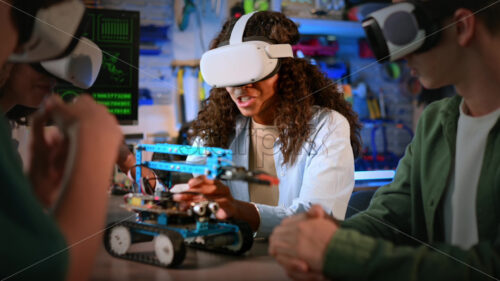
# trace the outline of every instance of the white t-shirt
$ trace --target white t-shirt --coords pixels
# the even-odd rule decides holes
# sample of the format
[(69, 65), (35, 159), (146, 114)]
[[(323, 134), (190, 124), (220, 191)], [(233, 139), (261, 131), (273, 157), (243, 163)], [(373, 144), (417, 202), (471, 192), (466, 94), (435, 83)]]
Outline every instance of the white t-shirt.
[[(275, 126), (261, 125), (252, 120), (251, 127), (251, 140), (249, 164), (250, 171), (263, 171), (275, 177), (277, 176), (274, 157), (274, 145), (279, 133)], [(272, 206), (277, 206), (279, 199), (279, 191), (278, 187), (253, 183), (249, 183), (249, 189), (250, 201), (256, 203), (264, 204)]]
[(464, 249), (468, 249), (478, 243), (478, 235), (476, 211), (476, 201), (477, 189), (483, 162), (484, 154), (489, 133), (500, 117), (500, 109), (481, 117), (472, 117), (464, 113), (464, 101), (460, 105), (460, 113), (457, 130), (455, 159), (453, 172), (450, 178), (449, 189), (446, 195), (444, 205), (445, 235), (446, 242)]

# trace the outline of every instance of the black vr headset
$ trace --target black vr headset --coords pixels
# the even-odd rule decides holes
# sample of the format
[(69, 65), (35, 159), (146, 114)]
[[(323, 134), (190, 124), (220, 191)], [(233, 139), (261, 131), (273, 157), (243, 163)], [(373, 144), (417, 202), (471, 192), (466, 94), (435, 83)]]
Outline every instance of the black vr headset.
[(440, 3), (435, 7), (430, 6), (439, 1), (429, 1), (430, 4), (425, 4), (415, 1), (408, 1), (393, 4), (385, 8), (376, 11), (370, 14), (362, 23), (365, 33), (377, 60), (381, 62), (386, 61), (395, 61), (411, 53), (425, 52), (433, 47), (439, 42), (440, 36), (441, 20), (453, 12), (453, 7), (443, 7), (444, 5)]

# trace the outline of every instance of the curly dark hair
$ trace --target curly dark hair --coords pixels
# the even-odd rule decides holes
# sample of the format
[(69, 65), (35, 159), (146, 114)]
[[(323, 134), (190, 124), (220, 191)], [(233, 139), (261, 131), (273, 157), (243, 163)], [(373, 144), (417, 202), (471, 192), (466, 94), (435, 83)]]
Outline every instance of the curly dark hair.
[[(303, 144), (309, 138), (312, 131), (309, 122), (314, 114), (313, 105), (335, 110), (344, 116), (349, 122), (351, 143), (355, 156), (359, 153), (361, 145), (359, 131), (361, 127), (356, 114), (352, 109), (351, 104), (345, 101), (343, 94), (338, 91), (336, 85), (330, 80), (315, 66), (302, 59), (292, 58), (282, 58), (278, 74), (277, 91), (276, 95), (277, 99), (274, 112), (274, 123), (279, 133), (280, 150), (284, 157), (284, 163), (293, 164)], [(202, 108), (193, 124), (193, 135), (201, 138), (207, 146), (223, 147), (228, 148), (231, 136), (235, 134), (235, 121), (240, 112), (228, 93), (224, 88), (212, 88), (209, 98), (204, 101)], [(286, 44), (296, 44), (300, 38), (296, 24), (281, 13), (277, 12), (258, 12), (249, 19), (243, 37), (256, 36), (263, 36), (277, 43)], [(224, 24), (220, 33), (211, 43), (210, 49), (215, 49), (221, 42), (228, 41), (237, 19), (230, 19)]]

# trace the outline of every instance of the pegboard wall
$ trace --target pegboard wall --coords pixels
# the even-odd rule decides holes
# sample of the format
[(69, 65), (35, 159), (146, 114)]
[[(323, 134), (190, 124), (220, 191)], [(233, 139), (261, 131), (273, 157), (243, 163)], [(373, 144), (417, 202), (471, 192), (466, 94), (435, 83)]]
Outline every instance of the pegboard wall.
[[(336, 41), (338, 45), (338, 50), (333, 60), (337, 62), (345, 63), (348, 69), (347, 74), (341, 81), (351, 85), (353, 94), (352, 99), (353, 107), (363, 124), (361, 135), (363, 143), (363, 154), (361, 158), (369, 161), (357, 161), (357, 169), (362, 170), (395, 168), (399, 159), (404, 153), (406, 147), (410, 142), (413, 136), (413, 107), (412, 103), (417, 97), (411, 93), (410, 81), (411, 77), (409, 69), (405, 63), (379, 64), (374, 58), (362, 58), (367, 55), (363, 53), (363, 40), (356, 38), (345, 38), (337, 37)], [(375, 116), (370, 108), (373, 102), (377, 103), (380, 112), (379, 116)], [(381, 161), (374, 161), (378, 156), (378, 160), (385, 159)]]
[[(355, 86), (361, 83), (365, 83), (367, 87), (367, 95), (371, 96), (380, 100), (382, 99), (385, 106), (386, 118), (399, 122), (402, 122), (409, 126), (412, 126), (412, 108), (411, 101), (415, 98), (410, 92), (408, 88), (408, 82), (411, 77), (406, 63), (401, 63), (381, 64), (372, 59), (368, 59), (350, 58), (351, 79), (351, 83)], [(361, 119), (369, 119), (369, 112), (366, 103), (362, 100), (364, 96), (354, 94), (354, 106)]]
[[(360, 91), (354, 91), (353, 100), (353, 106), (359, 117), (363, 122), (363, 127), (361, 133), (364, 154), (374, 158), (382, 156), (389, 159), (365, 168), (368, 169), (380, 169), (395, 168), (399, 159), (404, 153), (406, 146), (410, 143), (413, 136), (413, 109), (412, 102), (415, 98), (410, 92), (408, 85), (411, 77), (407, 65), (403, 63), (381, 64), (372, 59), (362, 59), (356, 58), (350, 60), (350, 64), (352, 76), (351, 78), (352, 84), (358, 87), (363, 82), (366, 86), (366, 92), (364, 96)], [(382, 120), (372, 120), (367, 103), (369, 97), (379, 102), (380, 111), (385, 111), (385, 117), (379, 118)]]
[[(185, 1), (160, 0), (86, 0), (87, 6), (92, 7), (111, 9), (140, 11), (141, 19), (141, 54), (139, 60), (139, 84), (140, 92), (139, 123), (141, 123), (141, 111), (149, 111), (151, 108), (144, 108), (143, 105), (163, 106), (161, 110), (168, 125), (176, 130), (181, 126), (177, 107), (180, 91), (177, 76), (179, 68), (172, 67), (172, 62), (197, 60), (208, 47), (209, 43), (220, 28), (227, 16), (226, 9), (227, 1), (223, 0), (213, 1), (193, 1), (194, 5), (188, 9), (184, 9)], [(198, 67), (183, 67), (183, 74), (182, 89), (187, 104), (185, 113), (188, 121), (195, 118), (199, 109), (198, 80)], [(143, 120), (154, 123), (149, 116), (144, 116)], [(165, 119), (157, 123), (164, 124)]]
[[(386, 169), (391, 169), (395, 168), (399, 159), (404, 153), (405, 148), (410, 142), (413, 136), (413, 109), (412, 102), (417, 97), (412, 95), (409, 87), (411, 78), (409, 69), (405, 63), (378, 64), (374, 58), (363, 58), (362, 51), (362, 40), (357, 38), (337, 37), (320, 35), (303, 37), (301, 44), (321, 43), (323, 47), (322, 52), (326, 52), (330, 47), (332, 55), (323, 56), (316, 54), (312, 56), (312, 62), (318, 64), (323, 71), (335, 82), (349, 85), (352, 89), (352, 97), (348, 99), (353, 102), (353, 107), (362, 123), (361, 137), (363, 142), (363, 154), (357, 163), (357, 170)], [(372, 110), (375, 103), (378, 111)], [(310, 40), (319, 40), (316, 43)]]
[[(148, 90), (154, 105), (161, 104), (171, 106), (167, 119), (176, 121), (178, 129), (180, 126), (177, 111), (178, 98), (177, 75), (178, 68), (171, 68), (172, 61), (194, 60), (199, 59), (227, 17), (227, 5), (231, 5), (232, 1), (194, 1), (194, 10), (187, 16), (187, 25), (180, 31), (179, 22), (179, 8), (175, 5), (185, 1), (163, 0), (100, 0), (87, 2), (89, 4), (104, 8), (130, 10), (137, 10), (141, 12), (141, 26), (163, 27), (165, 32), (164, 36), (159, 36), (159, 40), (141, 41), (141, 52), (139, 68), (139, 88)], [(382, 130), (373, 130), (378, 124), (370, 116), (365, 95), (353, 94), (353, 105), (360, 118), (365, 122), (361, 133), (364, 145), (364, 149), (367, 154), (389, 152), (398, 157), (402, 155), (406, 146), (411, 140), (411, 133), (401, 127), (412, 128), (413, 109), (412, 104), (413, 97), (408, 89), (409, 72), (406, 66), (402, 64), (389, 66), (376, 63), (373, 59), (363, 59), (359, 57), (358, 39), (336, 38), (338, 45), (338, 54), (331, 59), (342, 61), (348, 66), (350, 75), (348, 82), (355, 88), (361, 83), (365, 83), (368, 95), (380, 101), (382, 95), (384, 104), (379, 105), (386, 114), (385, 134)], [(199, 109), (199, 102), (197, 81), (198, 69), (194, 67), (186, 67), (183, 71), (184, 75), (183, 88), (185, 95), (187, 121), (194, 119)], [(218, 3), (218, 7), (214, 8), (211, 3)]]

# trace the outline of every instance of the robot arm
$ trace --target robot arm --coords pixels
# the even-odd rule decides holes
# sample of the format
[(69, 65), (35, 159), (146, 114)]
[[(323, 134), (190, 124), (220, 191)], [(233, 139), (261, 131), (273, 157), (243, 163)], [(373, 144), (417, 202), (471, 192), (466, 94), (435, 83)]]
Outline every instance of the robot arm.
[[(136, 166), (144, 166), (153, 169), (175, 172), (197, 174), (204, 175), (211, 179), (236, 180), (240, 180), (262, 184), (275, 185), (279, 184), (279, 180), (263, 172), (257, 171), (249, 171), (242, 167), (238, 167), (232, 166), (232, 151), (227, 149), (208, 147), (200, 147), (183, 145), (167, 144), (139, 144), (136, 149)], [(206, 159), (205, 163), (169, 162), (148, 161), (142, 162), (142, 151), (188, 156), (200, 156)], [(142, 189), (141, 174), (141, 169), (136, 169), (136, 180), (140, 193)]]

